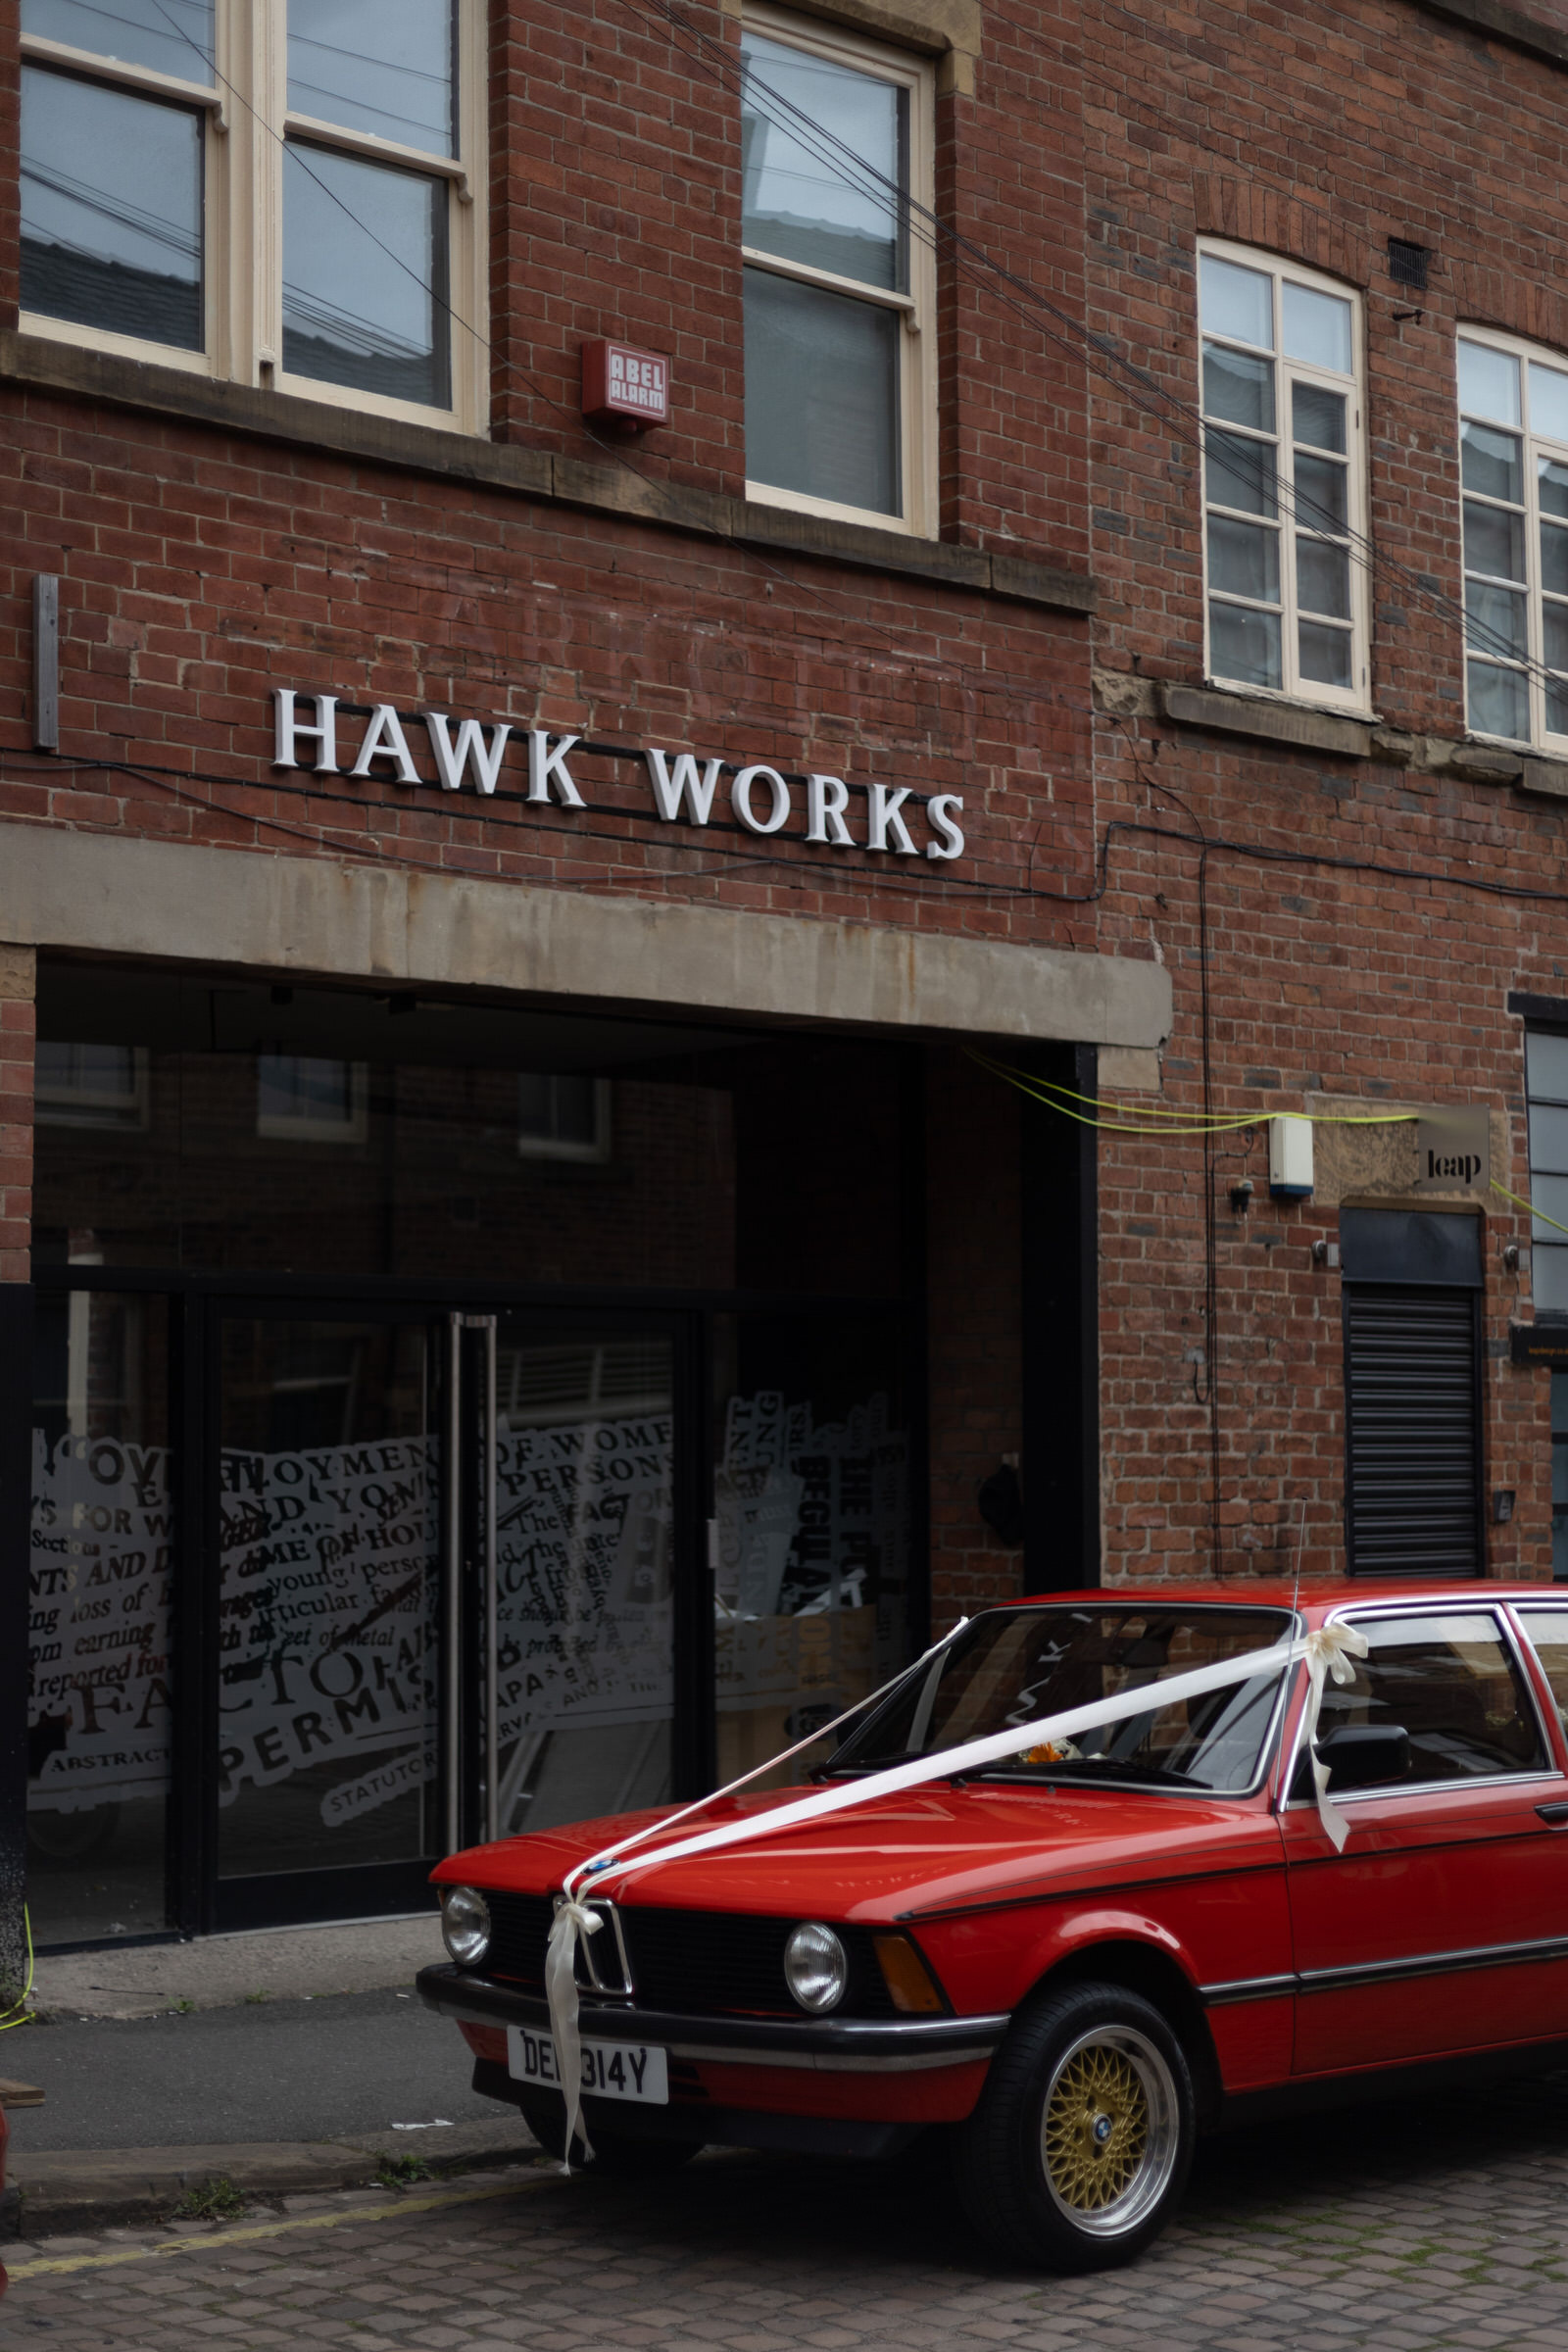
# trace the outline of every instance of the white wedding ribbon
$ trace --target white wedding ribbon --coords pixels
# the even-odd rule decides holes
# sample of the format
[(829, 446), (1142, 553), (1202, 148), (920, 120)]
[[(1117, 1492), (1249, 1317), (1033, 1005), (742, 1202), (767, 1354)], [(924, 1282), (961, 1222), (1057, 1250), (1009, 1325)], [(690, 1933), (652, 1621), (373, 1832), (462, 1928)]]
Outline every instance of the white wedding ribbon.
[[(1200, 1669), (1140, 1686), (1113, 1696), (943, 1749), (858, 1780), (819, 1789), (760, 1814), (721, 1824), (638, 1853), (630, 1849), (743, 1787), (816, 1741), (835, 1726), (824, 1726), (784, 1755), (569, 1870), (548, 1942), (546, 1981), (556, 2057), (567, 2110), (566, 2170), (574, 2132), (589, 2145), (580, 2123), (581, 2061), (575, 1955), (579, 1936), (596, 1932), (603, 1921), (578, 1894), (585, 1882), (611, 1872), (620, 1884), (633, 1873), (687, 1857), (767, 1838), (932, 1782), (964, 1776), (1031, 1747), (1054, 1744), (1306, 1661), (1309, 1687), (1305, 1723), (1320, 1820), (1337, 1850), (1343, 1850), (1349, 1825), (1327, 1794), (1328, 1770), (1315, 1753), (1317, 1720), (1327, 1677), (1344, 1686), (1354, 1679), (1353, 1658), (1367, 1655), (1367, 1639), (1352, 1627), (1336, 1625)], [(916, 1671), (924, 1658), (894, 1681)], [(847, 1712), (862, 1712), (866, 1700)]]
[(569, 2174), (573, 2136), (580, 2136), (586, 2158), (591, 2159), (594, 2153), (580, 2113), (581, 2060), (578, 1991), (574, 1967), (579, 1937), (598, 1932), (604, 1923), (602, 1916), (569, 1896), (569, 1891), (557, 1909), (548, 1939), (545, 1967), (545, 1982), (558, 2071), (566, 2101), (565, 2134), (563, 2169)]

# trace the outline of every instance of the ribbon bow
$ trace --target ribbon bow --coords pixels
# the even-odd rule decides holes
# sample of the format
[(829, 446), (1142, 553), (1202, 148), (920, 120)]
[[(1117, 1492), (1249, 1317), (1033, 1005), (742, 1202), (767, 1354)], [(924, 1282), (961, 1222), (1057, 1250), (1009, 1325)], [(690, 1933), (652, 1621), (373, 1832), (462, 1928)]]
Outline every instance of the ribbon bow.
[(598, 1932), (604, 1923), (602, 1914), (568, 1896), (559, 1903), (549, 1935), (545, 1967), (545, 1982), (558, 2073), (566, 2102), (563, 2171), (569, 2177), (573, 2137), (580, 2137), (586, 2158), (594, 2154), (581, 2115), (581, 2055), (578, 1991), (575, 1962), (580, 1938)]
[(1320, 1821), (1338, 1851), (1343, 1851), (1349, 1833), (1349, 1824), (1328, 1794), (1330, 1769), (1318, 1756), (1316, 1744), (1319, 1716), (1328, 1676), (1340, 1687), (1349, 1686), (1355, 1678), (1355, 1660), (1366, 1658), (1370, 1647), (1365, 1635), (1349, 1625), (1329, 1624), (1306, 1635), (1303, 1647), (1309, 1687), (1306, 1733)]

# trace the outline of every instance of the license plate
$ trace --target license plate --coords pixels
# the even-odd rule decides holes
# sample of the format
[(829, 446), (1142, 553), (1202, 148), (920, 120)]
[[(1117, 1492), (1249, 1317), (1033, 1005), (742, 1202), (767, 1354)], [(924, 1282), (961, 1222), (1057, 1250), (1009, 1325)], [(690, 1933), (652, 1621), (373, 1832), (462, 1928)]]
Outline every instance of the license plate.
[[(663, 2047), (604, 2041), (582, 2037), (582, 2093), (596, 2097), (662, 2104), (668, 2104), (667, 2057)], [(561, 2087), (551, 2036), (520, 2028), (508, 2028), (509, 2072), (513, 2080), (545, 2087)]]

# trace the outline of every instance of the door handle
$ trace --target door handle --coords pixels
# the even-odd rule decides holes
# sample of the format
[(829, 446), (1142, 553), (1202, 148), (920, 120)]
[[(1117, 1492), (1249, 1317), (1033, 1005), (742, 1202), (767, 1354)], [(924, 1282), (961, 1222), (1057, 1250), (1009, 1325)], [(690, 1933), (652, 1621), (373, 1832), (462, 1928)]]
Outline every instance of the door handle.
[(1549, 1827), (1555, 1829), (1568, 1828), (1568, 1801), (1556, 1801), (1536, 1806), (1539, 1817)]

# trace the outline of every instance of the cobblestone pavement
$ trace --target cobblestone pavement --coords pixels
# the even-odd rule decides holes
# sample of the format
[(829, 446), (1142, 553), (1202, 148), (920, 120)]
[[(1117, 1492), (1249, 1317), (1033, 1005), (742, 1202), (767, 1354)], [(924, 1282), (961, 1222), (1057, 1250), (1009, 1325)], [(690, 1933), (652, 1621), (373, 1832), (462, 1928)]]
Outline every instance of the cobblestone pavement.
[(637, 2188), (527, 2170), (396, 2192), (355, 2191), (203, 2230), (118, 2233), (7, 2247), (13, 2284), (0, 2310), (0, 2344), (77, 2352), (335, 2346), (403, 2352), (596, 2352), (703, 2346), (734, 2352), (922, 2352), (925, 2347), (1016, 2345), (1026, 2352), (1422, 2352), (1440, 2346), (1568, 2352), (1568, 2076), (1414, 2106), (1369, 2109), (1234, 2135), (1203, 2150), (1184, 2215), (1154, 2251), (1132, 2269), (1076, 2281), (1028, 2274), (987, 2255), (956, 2218), (934, 2166), (888, 2171), (723, 2154)]

